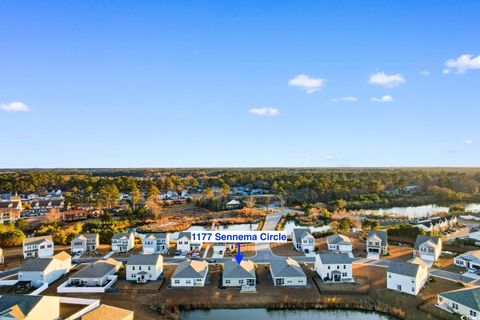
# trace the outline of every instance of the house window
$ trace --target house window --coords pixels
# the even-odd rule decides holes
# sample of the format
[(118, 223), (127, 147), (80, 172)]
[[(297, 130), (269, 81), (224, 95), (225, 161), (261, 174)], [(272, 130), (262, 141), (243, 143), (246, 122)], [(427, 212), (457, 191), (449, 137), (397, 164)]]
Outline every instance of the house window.
[(330, 266), (328, 266), (329, 271), (330, 270)]
[(470, 316), (476, 317), (477, 316), (477, 312), (472, 310), (470, 310)]
[(180, 280), (174, 280), (175, 285), (176, 284), (179, 284), (180, 282)]
[(226, 285), (227, 284), (230, 284), (230, 280), (225, 280)]
[(391, 278), (391, 275), (389, 273), (388, 277)]
[(412, 292), (415, 292), (415, 288), (413, 286), (412, 288)]
[(239, 284), (242, 285), (244, 281), (243, 280), (239, 280)]
[(191, 283), (191, 280), (186, 280), (186, 283), (189, 284)]
[(151, 270), (151, 266), (148, 266), (148, 270)]
[(347, 273), (342, 273), (342, 277), (347, 277)]
[(452, 303), (452, 308), (458, 310), (458, 304), (454, 303)]
[(346, 265), (343, 265), (343, 269), (346, 269)]
[(337, 270), (341, 268), (339, 267), (341, 266), (337, 265)]
[(141, 267), (142, 266), (139, 266), (139, 270), (142, 270)]
[(135, 270), (135, 266), (132, 266), (132, 270)]

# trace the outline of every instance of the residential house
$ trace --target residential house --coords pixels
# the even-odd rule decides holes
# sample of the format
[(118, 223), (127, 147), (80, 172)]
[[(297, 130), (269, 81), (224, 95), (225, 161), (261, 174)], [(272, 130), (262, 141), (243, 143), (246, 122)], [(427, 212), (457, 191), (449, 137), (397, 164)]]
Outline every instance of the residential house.
[(413, 255), (415, 257), (419, 257), (423, 260), (427, 262), (435, 262), (439, 257), (441, 253), (442, 249), (442, 240), (437, 237), (418, 235), (415, 242), (414, 246)]
[(449, 312), (452, 312), (461, 315), (463, 319), (477, 319), (480, 315), (480, 287), (472, 287), (456, 290), (445, 292), (437, 295), (437, 306)]
[(203, 287), (205, 284), (207, 276), (209, 270), (209, 266), (207, 262), (198, 260), (191, 260), (187, 259), (178, 265), (176, 269), (171, 278), (171, 287)]
[(222, 285), (225, 287), (256, 287), (256, 276), (254, 264), (251, 260), (242, 260), (239, 265), (236, 260), (229, 260), (224, 263), (224, 266), (222, 278)]
[(134, 246), (135, 242), (134, 235), (133, 233), (115, 233), (113, 236), (111, 241), (112, 245), (112, 251), (117, 252), (127, 252), (131, 250)]
[(69, 272), (72, 266), (71, 261), (71, 256), (65, 252), (61, 252), (52, 257), (41, 258), (25, 260), (24, 265), (19, 269), (18, 277), (19, 281), (29, 281), (35, 287), (41, 287), (44, 283), (50, 284)]
[(314, 252), (315, 250), (315, 238), (311, 235), (310, 230), (309, 228), (294, 228), (293, 230), (292, 237), (292, 241), (295, 249), (306, 253)]
[(0, 209), (14, 209), (22, 211), (23, 209), (22, 203), (20, 199), (17, 201), (4, 201), (0, 202)]
[(97, 250), (97, 249), (99, 245), (99, 235), (96, 233), (85, 233), (83, 234), (77, 235), (71, 242), (71, 250), (72, 254), (81, 254), (86, 252), (93, 251)]
[(399, 261), (391, 261), (387, 270), (387, 288), (393, 290), (413, 295), (417, 295), (427, 281), (428, 279), (428, 267), (419, 257), (411, 259), (407, 262)]
[(82, 316), (80, 320), (134, 320), (134, 312), (126, 309), (115, 307), (108, 305), (103, 304), (98, 307)]
[(21, 215), (21, 210), (16, 209), (12, 208), (0, 208), (0, 223), (7, 223), (12, 222), (14, 223), (20, 219)]
[(99, 260), (86, 266), (78, 272), (70, 277), (69, 282), (69, 286), (76, 286), (80, 285), (86, 287), (102, 287), (106, 285), (110, 280), (110, 276), (114, 275), (120, 268), (122, 264), (114, 259), (110, 259), (106, 260)]
[[(477, 241), (475, 242), (480, 242), (480, 230), (477, 228), (470, 228), (468, 236), (468, 239), (471, 239)], [(480, 219), (480, 218), (478, 219), (479, 221)]]
[(376, 254), (383, 255), (387, 254), (388, 250), (387, 232), (386, 231), (382, 231), (370, 230), (367, 236), (366, 243), (366, 249), (367, 253), (371, 253)]
[(414, 225), (414, 226), (423, 230), (426, 232), (442, 232), (447, 230), (457, 225), (458, 224), (458, 220), (456, 215), (447, 215), (449, 216), (441, 217), (437, 217), (425, 220), (419, 221), (415, 224)]
[(315, 269), (317, 273), (324, 282), (334, 282), (338, 283), (343, 282), (354, 282), (352, 271), (352, 258), (346, 253), (329, 252), (327, 253), (321, 253), (316, 255), (315, 262)]
[(45, 236), (33, 237), (25, 238), (23, 242), (23, 254), (24, 258), (40, 258), (49, 257), (53, 256), (54, 252), (54, 245), (52, 235), (47, 235), (49, 236)]
[(351, 240), (347, 236), (336, 234), (334, 234), (326, 237), (326, 241), (328, 250), (331, 251), (341, 252), (345, 252), (347, 253), (352, 252), (352, 244)]
[(242, 207), (242, 203), (237, 200), (233, 199), (226, 203), (225, 208), (228, 210), (238, 209)]
[(149, 234), (146, 234), (144, 239), (143, 240), (143, 253), (148, 254), (158, 253), (162, 253), (166, 252), (169, 248), (170, 247), (169, 242), (170, 238), (168, 233), (153, 233)]
[(182, 252), (183, 253), (194, 251), (200, 251), (202, 246), (202, 242), (200, 241), (193, 241), (191, 237), (191, 232), (183, 231), (179, 233), (176, 244), (176, 248), (177, 250)]
[(233, 251), (235, 248), (235, 244), (233, 243), (217, 242), (213, 244), (213, 253), (216, 255), (222, 256), (228, 251)]
[(163, 257), (159, 254), (133, 254), (129, 256), (126, 265), (126, 280), (133, 281), (140, 283), (144, 283), (148, 281), (155, 281), (162, 275), (163, 271)]
[(6, 294), (0, 295), (0, 319), (9, 320), (36, 320), (40, 319), (45, 320), (55, 320), (60, 319), (60, 298), (52, 296)]
[(469, 251), (458, 256), (454, 258), (454, 264), (457, 266), (462, 267), (470, 271), (475, 271), (480, 270), (480, 250), (472, 250), (474, 251)]
[(40, 200), (36, 199), (38, 200), (33, 200), (30, 205), (31, 209), (32, 212), (41, 214), (45, 213), (51, 209), (57, 209), (62, 210), (64, 207), (64, 201), (61, 199), (52, 199)]
[(4, 249), (0, 248), (0, 264), (4, 264), (4, 261), (3, 250)]
[(62, 220), (65, 221), (75, 221), (84, 220), (88, 218), (88, 211), (86, 210), (67, 210), (62, 212)]
[(290, 258), (274, 260), (270, 263), (270, 271), (272, 278), (274, 286), (306, 286), (307, 282), (306, 275), (301, 267), (298, 262)]

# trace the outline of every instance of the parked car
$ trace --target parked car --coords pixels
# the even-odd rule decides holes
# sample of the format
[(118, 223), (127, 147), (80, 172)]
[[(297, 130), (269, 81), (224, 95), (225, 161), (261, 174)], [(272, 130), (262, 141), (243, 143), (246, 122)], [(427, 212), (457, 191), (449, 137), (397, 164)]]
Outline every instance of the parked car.
[(216, 260), (211, 258), (208, 258), (204, 260), (207, 262), (210, 263), (216, 263)]

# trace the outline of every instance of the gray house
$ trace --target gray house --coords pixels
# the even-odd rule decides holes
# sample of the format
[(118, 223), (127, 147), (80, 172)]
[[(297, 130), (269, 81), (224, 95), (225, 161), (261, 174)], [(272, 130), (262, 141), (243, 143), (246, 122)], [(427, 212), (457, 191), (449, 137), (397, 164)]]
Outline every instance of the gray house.
[(171, 278), (171, 287), (197, 287), (204, 286), (208, 272), (209, 268), (208, 263), (204, 261), (194, 260), (185, 260), (177, 267)]
[(222, 284), (225, 287), (256, 287), (256, 276), (254, 264), (251, 260), (242, 260), (239, 265), (235, 260), (225, 261), (224, 266)]
[(275, 260), (270, 263), (270, 271), (272, 278), (274, 286), (306, 286), (307, 282), (306, 276), (303, 270), (297, 261), (290, 258), (286, 258), (288, 259)]
[(74, 275), (69, 279), (69, 284), (73, 286), (98, 287), (106, 285), (109, 281), (109, 276), (114, 275), (118, 270), (120, 263), (112, 259), (106, 260), (100, 260), (94, 263), (89, 264)]

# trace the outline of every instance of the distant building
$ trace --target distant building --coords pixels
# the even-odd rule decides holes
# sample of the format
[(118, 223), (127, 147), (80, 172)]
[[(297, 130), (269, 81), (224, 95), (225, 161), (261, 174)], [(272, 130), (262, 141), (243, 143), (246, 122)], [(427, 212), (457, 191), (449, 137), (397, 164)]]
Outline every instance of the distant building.
[(413, 255), (415, 257), (419, 257), (423, 260), (427, 262), (435, 262), (439, 257), (441, 253), (442, 249), (442, 241), (440, 238), (420, 235), (418, 235), (415, 242), (414, 246)]
[(11, 222), (15, 223), (16, 222), (20, 219), (21, 215), (21, 210), (14, 208), (0, 208), (0, 223), (7, 223)]
[(480, 315), (480, 287), (475, 287), (471, 288), (467, 288), (445, 292), (437, 295), (437, 306), (449, 312), (452, 312), (463, 316), (462, 319), (477, 319)]
[(177, 267), (171, 278), (171, 287), (195, 287), (204, 286), (207, 278), (209, 267), (208, 263), (204, 261), (192, 260), (183, 260)]
[(74, 254), (79, 254), (91, 251), (96, 251), (99, 245), (99, 235), (96, 233), (84, 233), (86, 234), (81, 234), (76, 236), (71, 242), (71, 252)]
[(393, 290), (413, 295), (417, 295), (427, 281), (428, 279), (428, 266), (419, 258), (413, 258), (407, 262), (399, 261), (391, 261), (387, 270), (387, 288)]
[(133, 233), (115, 233), (113, 236), (111, 241), (112, 245), (112, 251), (117, 252), (127, 252), (131, 250), (134, 247), (135, 241)]
[(457, 225), (458, 224), (458, 220), (456, 215), (447, 215), (449, 216), (442, 217), (438, 217), (420, 221), (417, 222), (414, 226), (423, 230), (426, 232), (440, 232), (445, 231)]
[(370, 230), (367, 236), (366, 245), (366, 249), (367, 253), (372, 253), (376, 254), (383, 255), (387, 254), (388, 250), (387, 232), (385, 231), (380, 231)]
[(69, 272), (72, 266), (71, 263), (71, 256), (65, 252), (62, 252), (52, 257), (41, 258), (25, 260), (24, 265), (20, 268), (18, 276), (19, 281), (30, 281), (33, 287), (39, 287), (46, 283), (50, 284)]
[(64, 207), (64, 201), (61, 199), (48, 199), (46, 200), (33, 200), (30, 205), (31, 207), (31, 211), (35, 213), (45, 213), (51, 209), (57, 209), (62, 210)]
[(54, 252), (54, 245), (53, 241), (52, 236), (48, 235), (49, 236), (44, 236), (25, 238), (23, 242), (23, 254), (24, 258), (42, 258), (49, 257), (53, 256)]
[(352, 252), (352, 244), (351, 240), (347, 236), (335, 234), (336, 235), (331, 235), (326, 237), (326, 239), (327, 247), (329, 251), (344, 252), (349, 253), (347, 252)]
[(84, 220), (88, 219), (88, 211), (86, 210), (67, 210), (62, 212), (62, 220), (65, 221), (77, 221)]
[(290, 258), (274, 260), (270, 263), (270, 271), (272, 278), (274, 286), (306, 286), (307, 282), (306, 276), (303, 270), (297, 261)]
[(307, 253), (316, 251), (315, 250), (315, 238), (311, 235), (310, 230), (309, 228), (295, 228), (293, 229), (292, 238), (293, 245), (295, 249), (296, 250), (301, 251)]
[(315, 269), (317, 273), (324, 282), (333, 282), (337, 283), (346, 282), (354, 282), (353, 278), (352, 269), (352, 260), (348, 253), (343, 253), (330, 252), (326, 253), (321, 253), (316, 255), (315, 262)]
[(237, 200), (234, 199), (227, 202), (225, 206), (227, 210), (229, 210), (238, 209), (242, 207), (242, 203)]
[(82, 316), (81, 320), (134, 320), (134, 312), (129, 310), (103, 304), (98, 307)]
[(162, 253), (166, 252), (169, 248), (170, 246), (169, 242), (170, 242), (169, 234), (167, 233), (152, 233), (150, 234), (146, 234), (144, 239), (143, 240), (143, 253), (148, 254), (158, 253)]
[(472, 250), (474, 251), (469, 251), (458, 256), (454, 258), (454, 264), (457, 266), (462, 267), (470, 271), (476, 271), (480, 270), (480, 250)]
[(18, 320), (34, 320), (38, 319), (47, 320), (55, 320), (60, 319), (60, 304), (59, 297), (50, 296), (28, 295), (5, 294), (0, 296), (0, 319), (11, 320), (15, 319)]
[(163, 272), (163, 257), (159, 254), (133, 254), (129, 256), (126, 265), (126, 280), (133, 281), (140, 283), (144, 283), (148, 281), (155, 281), (160, 277)]
[(0, 202), (0, 209), (10, 209), (23, 210), (22, 202), (20, 199), (17, 201), (4, 201)]
[(224, 263), (224, 266), (222, 280), (222, 285), (225, 287), (256, 287), (256, 276), (254, 264), (251, 260), (242, 260), (239, 265), (235, 260), (229, 260)]

